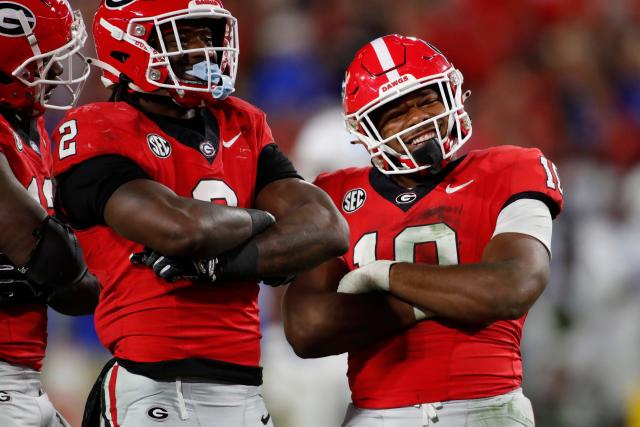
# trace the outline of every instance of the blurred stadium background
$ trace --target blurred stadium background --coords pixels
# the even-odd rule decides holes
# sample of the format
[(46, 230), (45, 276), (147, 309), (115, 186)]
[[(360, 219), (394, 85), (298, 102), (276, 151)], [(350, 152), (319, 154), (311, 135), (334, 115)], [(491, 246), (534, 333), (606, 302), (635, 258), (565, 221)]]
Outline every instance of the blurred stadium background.
[[(474, 149), (503, 144), (540, 147), (559, 167), (566, 200), (565, 211), (555, 224), (552, 280), (528, 317), (523, 343), (525, 368), (524, 391), (533, 401), (538, 426), (545, 427), (640, 427), (640, 0), (251, 0), (224, 0), (226, 6), (239, 20), (241, 55), (236, 94), (266, 110), (277, 141), (307, 179), (313, 179), (319, 172), (368, 162), (363, 148), (351, 146), (340, 116), (340, 91), (343, 71), (360, 45), (379, 35), (396, 32), (420, 37), (435, 43), (464, 74), (466, 87), (474, 93), (467, 103), (474, 125), (474, 136), (466, 147)], [(346, 382), (346, 358), (341, 356), (311, 361), (298, 360), (285, 342), (280, 321), (280, 290), (265, 289), (261, 297), (265, 378), (264, 394), (277, 427), (338, 427), (349, 398)], [(51, 313), (49, 350), (45, 370), (45, 386), (53, 400), (74, 426), (79, 426), (86, 395), (108, 354), (96, 339), (91, 318), (73, 319)], [(85, 88), (82, 103), (107, 99), (96, 75)], [(74, 8), (81, 9), (89, 29), (98, 0), (70, 0)], [(61, 116), (53, 113), (47, 117), (50, 130)]]

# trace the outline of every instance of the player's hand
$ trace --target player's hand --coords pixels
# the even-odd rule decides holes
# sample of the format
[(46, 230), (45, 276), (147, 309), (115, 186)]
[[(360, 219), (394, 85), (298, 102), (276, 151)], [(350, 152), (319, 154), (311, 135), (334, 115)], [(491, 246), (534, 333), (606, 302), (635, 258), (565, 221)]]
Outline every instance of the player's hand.
[(32, 302), (41, 298), (44, 294), (43, 290), (31, 283), (26, 276), (18, 270), (4, 254), (0, 253), (0, 308), (3, 308), (27, 302)]
[(152, 269), (157, 276), (168, 282), (174, 282), (180, 280), (187, 280), (211, 283), (216, 282), (216, 271), (217, 259), (195, 261), (184, 258), (176, 257), (168, 257), (156, 252), (149, 248), (145, 248), (142, 252), (135, 253), (130, 256), (131, 263), (138, 265), (142, 265)]
[(357, 269), (353, 270), (344, 276), (339, 283), (338, 292), (355, 294), (379, 291), (389, 291), (389, 273), (391, 267), (396, 261), (378, 260)]
[[(344, 276), (339, 283), (337, 292), (355, 294), (390, 290), (389, 281), (390, 268), (396, 261), (379, 260), (381, 261), (375, 261), (360, 268), (353, 270)], [(413, 310), (416, 321), (419, 322), (430, 318), (435, 315), (430, 312), (414, 306)]]

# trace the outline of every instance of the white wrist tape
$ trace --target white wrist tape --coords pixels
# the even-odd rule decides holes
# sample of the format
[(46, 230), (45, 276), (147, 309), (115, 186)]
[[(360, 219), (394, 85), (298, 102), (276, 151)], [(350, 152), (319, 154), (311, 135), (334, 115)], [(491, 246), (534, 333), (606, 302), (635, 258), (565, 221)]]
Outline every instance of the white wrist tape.
[(413, 307), (413, 311), (416, 319), (416, 321), (421, 321), (433, 317), (433, 313), (426, 311), (424, 311), (416, 307)]
[(364, 293), (376, 291), (389, 291), (389, 276), (390, 268), (396, 261), (381, 260), (375, 261), (362, 267), (352, 271), (343, 277), (338, 286), (338, 292), (345, 293)]

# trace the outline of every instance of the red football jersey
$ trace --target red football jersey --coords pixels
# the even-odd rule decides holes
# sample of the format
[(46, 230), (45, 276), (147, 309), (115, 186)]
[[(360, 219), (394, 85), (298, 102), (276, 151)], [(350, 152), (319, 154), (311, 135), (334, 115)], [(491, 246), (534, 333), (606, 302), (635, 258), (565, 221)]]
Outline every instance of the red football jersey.
[[(130, 254), (141, 250), (143, 246), (123, 238), (105, 225), (76, 231), (90, 271), (96, 275), (102, 285), (99, 305), (95, 314), (95, 327), (102, 342), (116, 357), (138, 362), (154, 362), (191, 358), (204, 358), (251, 366), (258, 366), (260, 333), (257, 299), (259, 287), (256, 282), (217, 284), (213, 286), (199, 286), (187, 281), (167, 283), (157, 277), (151, 269), (132, 265), (129, 261)], [(104, 155), (119, 155), (133, 160), (154, 180), (168, 187), (180, 196), (247, 208), (253, 206), (258, 158), (262, 148), (274, 142), (263, 112), (247, 103), (232, 97), (209, 108), (219, 125), (220, 143), (218, 147), (204, 140), (199, 148), (180, 143), (144, 114), (126, 103), (98, 103), (86, 105), (69, 112), (53, 135), (58, 147), (54, 159), (54, 176), (59, 174), (91, 158)]]
[[(520, 198), (534, 198), (545, 201), (554, 217), (562, 208), (562, 196), (555, 166), (545, 158), (539, 150), (505, 146), (470, 153), (450, 166), (450, 172), (439, 178), (410, 190), (399, 186), (373, 168), (352, 168), (320, 176), (316, 183), (329, 194), (350, 225), (350, 249), (343, 257), (350, 270), (376, 260), (393, 260), (443, 265), (463, 264), (480, 262), (483, 251), (493, 234), (499, 212), (508, 202)], [(420, 323), (406, 332), (349, 355), (348, 375), (354, 404), (364, 408), (391, 408), (431, 402), (488, 397), (508, 392), (518, 387), (522, 379), (520, 344), (524, 317), (514, 321), (498, 321), (487, 326), (474, 328), (453, 325), (445, 320), (431, 320)]]
[[(33, 131), (31, 136), (40, 140), (31, 142), (25, 134), (16, 132), (4, 117), (0, 116), (0, 151), (6, 157), (15, 176), (25, 188), (49, 213), (53, 213), (53, 187), (51, 177), (51, 162), (50, 143), (44, 124), (44, 118), (38, 118), (36, 122), (37, 135)], [(47, 308), (45, 303), (30, 303), (4, 309), (0, 309), (0, 359), (13, 364), (26, 366), (40, 371), (44, 357), (47, 337)]]

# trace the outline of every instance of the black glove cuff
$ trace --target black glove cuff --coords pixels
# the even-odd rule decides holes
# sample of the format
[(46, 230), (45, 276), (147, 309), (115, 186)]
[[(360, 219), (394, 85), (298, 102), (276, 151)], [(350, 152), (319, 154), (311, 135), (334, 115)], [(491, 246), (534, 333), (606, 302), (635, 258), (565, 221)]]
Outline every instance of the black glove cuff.
[(76, 237), (70, 228), (52, 216), (48, 216), (44, 220), (37, 232), (39, 238), (27, 264), (20, 269), (31, 281), (40, 286), (57, 287), (70, 286), (80, 281), (87, 272), (87, 267), (84, 262), (82, 252)]
[(275, 223), (276, 221), (274, 216), (268, 212), (262, 210), (254, 209), (246, 209), (249, 214), (251, 218), (252, 224), (252, 228), (251, 235), (254, 236), (260, 233)]
[(216, 266), (216, 281), (235, 281), (252, 279), (256, 279), (258, 275), (258, 249), (257, 244), (254, 240), (250, 240), (249, 242), (237, 249), (232, 250), (223, 254), (218, 257), (218, 263)]

